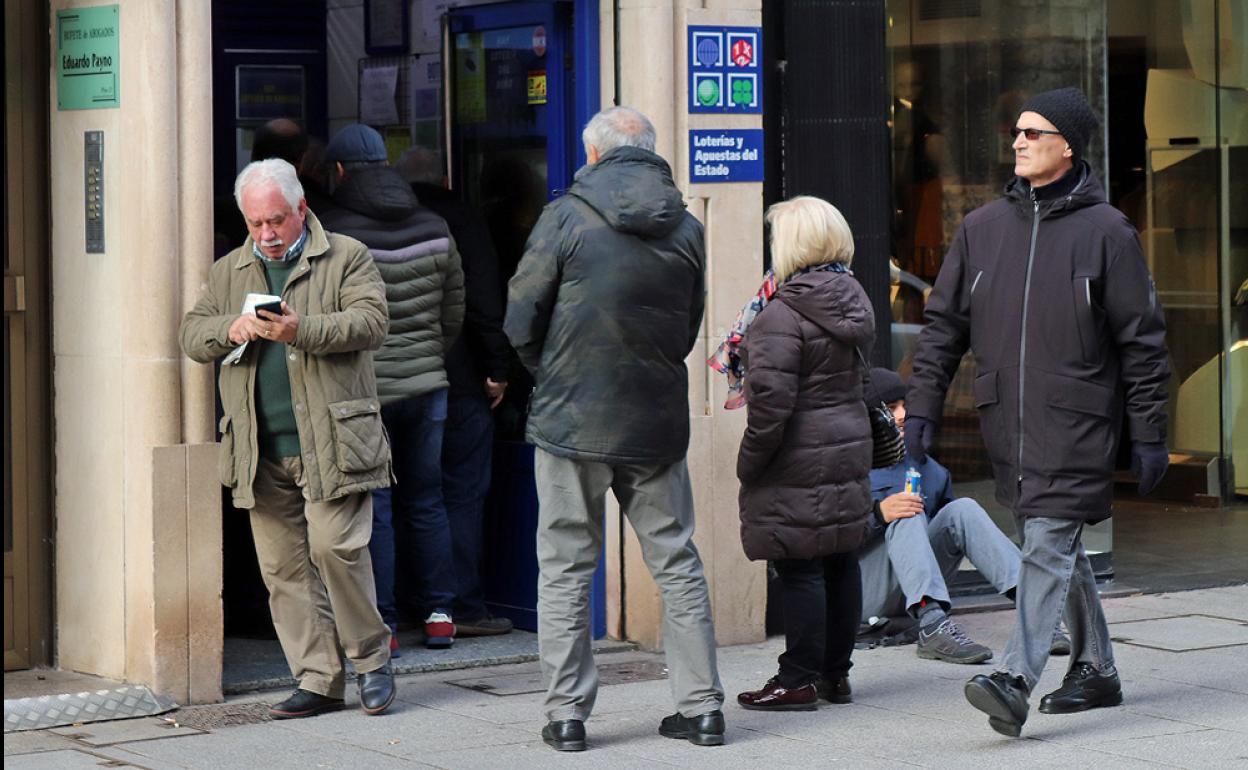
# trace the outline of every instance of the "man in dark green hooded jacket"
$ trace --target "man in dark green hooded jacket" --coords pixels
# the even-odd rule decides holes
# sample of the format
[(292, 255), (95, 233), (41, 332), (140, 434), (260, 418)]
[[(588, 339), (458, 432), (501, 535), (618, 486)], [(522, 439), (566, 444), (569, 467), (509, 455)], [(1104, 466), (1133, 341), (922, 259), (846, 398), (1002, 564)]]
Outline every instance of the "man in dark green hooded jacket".
[(702, 225), (688, 213), (666, 162), (654, 153), (655, 130), (643, 114), (618, 106), (595, 115), (582, 134), (588, 160), (566, 195), (548, 204), (529, 238), (524, 256), (511, 282), (504, 330), (535, 382), (525, 438), (535, 445), (538, 496), (539, 634), (543, 672), (547, 681), (545, 741), (559, 751), (585, 749), (584, 721), (593, 708), (598, 681), (591, 654), (588, 594), (603, 542), (606, 490), (611, 489), (636, 532), (646, 561), (663, 595), (666, 651), (678, 710), (660, 724), (661, 734), (706, 746), (723, 743), (722, 688), (718, 676), (708, 594), (700, 558), (692, 540), (694, 521), (691, 490), (685, 458), (689, 441), (688, 376), (685, 361), (699, 333), (704, 306), (704, 238)]

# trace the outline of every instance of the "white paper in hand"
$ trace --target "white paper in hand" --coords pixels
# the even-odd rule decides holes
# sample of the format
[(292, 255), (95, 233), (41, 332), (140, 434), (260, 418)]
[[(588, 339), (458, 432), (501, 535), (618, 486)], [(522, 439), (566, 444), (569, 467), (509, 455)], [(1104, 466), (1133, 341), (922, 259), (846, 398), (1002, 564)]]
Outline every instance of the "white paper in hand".
[[(255, 306), (281, 301), (281, 297), (275, 295), (255, 293), (248, 293), (245, 298), (240, 314), (255, 314)], [(245, 341), (228, 354), (222, 361), (223, 365), (234, 365), (241, 361), (249, 343)]]

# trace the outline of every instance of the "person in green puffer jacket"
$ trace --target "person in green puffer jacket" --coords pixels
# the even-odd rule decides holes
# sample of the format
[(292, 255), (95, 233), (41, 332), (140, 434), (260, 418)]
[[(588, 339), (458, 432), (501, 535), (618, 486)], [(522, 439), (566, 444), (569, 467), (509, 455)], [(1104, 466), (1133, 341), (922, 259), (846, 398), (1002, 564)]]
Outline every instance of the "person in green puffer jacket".
[[(369, 249), (385, 284), (390, 321), (387, 337), (375, 360), (383, 422), (393, 445), (396, 485), (374, 493), (373, 534), (370, 542), (379, 611), (396, 633), (400, 604), (411, 609), (424, 623), (426, 647), (450, 648), (455, 635), (452, 611), (456, 590), (449, 522), (442, 490), (441, 453), (447, 414), (449, 380), (445, 370), (445, 356), (462, 328), (465, 305), (461, 261), (445, 220), (420, 204), (407, 182), (389, 165), (383, 139), (374, 128), (353, 123), (340, 130), (330, 141), (326, 151), (337, 177), (331, 205), (320, 214), (327, 228), (361, 240)], [(398, 656), (397, 632), (391, 639), (392, 654)], [(397, 574), (401, 564), (411, 574)]]

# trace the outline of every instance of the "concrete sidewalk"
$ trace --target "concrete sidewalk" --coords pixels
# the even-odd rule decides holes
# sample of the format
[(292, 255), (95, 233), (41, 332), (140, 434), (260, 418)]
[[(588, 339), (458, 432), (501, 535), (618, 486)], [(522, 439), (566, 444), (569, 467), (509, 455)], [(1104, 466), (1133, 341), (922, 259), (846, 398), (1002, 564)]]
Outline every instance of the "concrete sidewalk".
[[(184, 709), (169, 716), (177, 722), (148, 718), (4, 735), (5, 765), (11, 770), (116, 767), (171, 768), (542, 768), (706, 768), (1081, 767), (1248, 768), (1248, 586), (1240, 586), (1105, 600), (1126, 700), (1121, 707), (1065, 716), (1041, 715), (1033, 709), (1039, 695), (1058, 686), (1068, 659), (1053, 658), (1038, 689), (1022, 740), (999, 737), (962, 697), (962, 682), (989, 666), (960, 666), (918, 659), (912, 646), (855, 653), (853, 705), (822, 705), (818, 711), (775, 714), (744, 711), (735, 705), (735, 693), (761, 685), (773, 672), (782, 641), (720, 649), (721, 674), (729, 693), (727, 746), (704, 749), (657, 735), (658, 720), (673, 710), (659, 655), (619, 653), (599, 658), (613, 684), (603, 685), (593, 718), (587, 724), (591, 750), (577, 754), (558, 754), (541, 743), (540, 678), (533, 663), (401, 677), (399, 700), (386, 716), (371, 718), (354, 709), (306, 720), (217, 726), (263, 719), (264, 704), (284, 696), (274, 693), (233, 698), (224, 705)], [(1012, 611), (958, 616), (972, 636), (1000, 651), (1013, 621)]]

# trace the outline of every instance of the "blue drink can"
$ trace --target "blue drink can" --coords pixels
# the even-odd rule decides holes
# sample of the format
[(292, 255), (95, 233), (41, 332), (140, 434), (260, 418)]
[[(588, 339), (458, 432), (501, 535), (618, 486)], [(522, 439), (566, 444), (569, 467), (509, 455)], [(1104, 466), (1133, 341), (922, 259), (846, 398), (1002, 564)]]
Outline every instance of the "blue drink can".
[(922, 496), (922, 481), (921, 473), (916, 469), (912, 467), (905, 472), (904, 492), (918, 496)]

